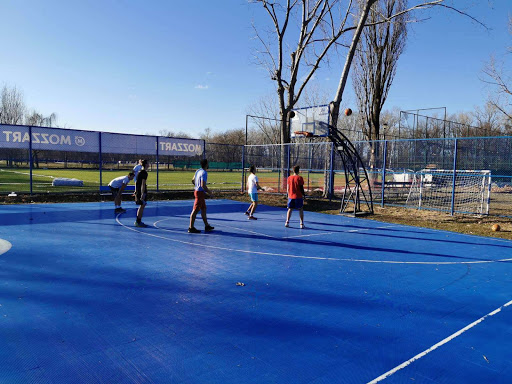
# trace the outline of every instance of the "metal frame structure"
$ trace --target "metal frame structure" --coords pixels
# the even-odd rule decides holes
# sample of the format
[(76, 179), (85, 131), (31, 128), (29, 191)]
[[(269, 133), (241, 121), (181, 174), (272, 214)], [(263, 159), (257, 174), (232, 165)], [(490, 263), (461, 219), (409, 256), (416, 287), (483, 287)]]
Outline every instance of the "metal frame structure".
[[(327, 129), (329, 133), (329, 138), (334, 144), (334, 148), (342, 160), (345, 177), (345, 185), (341, 201), (340, 214), (348, 213), (349, 204), (352, 203), (353, 207), (352, 213), (354, 216), (364, 214), (374, 214), (371, 186), (371, 182), (363, 162), (358, 152), (354, 146), (346, 136), (330, 124), (327, 124)], [(368, 189), (366, 190), (361, 186), (366, 182)]]

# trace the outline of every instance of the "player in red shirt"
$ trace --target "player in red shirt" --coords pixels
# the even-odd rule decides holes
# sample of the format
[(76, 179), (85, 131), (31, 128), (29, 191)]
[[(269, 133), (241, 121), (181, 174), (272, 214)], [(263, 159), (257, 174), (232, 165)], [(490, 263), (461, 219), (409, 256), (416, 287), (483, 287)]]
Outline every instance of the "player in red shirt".
[(303, 205), (305, 197), (304, 187), (304, 179), (299, 175), (300, 169), (300, 165), (295, 165), (293, 169), (294, 175), (288, 177), (287, 184), (288, 201), (287, 208), (288, 206), (287, 216), (286, 220), (285, 227), (289, 227), (289, 222), (293, 209), (298, 209), (300, 218), (300, 228), (303, 229), (305, 228), (304, 224)]

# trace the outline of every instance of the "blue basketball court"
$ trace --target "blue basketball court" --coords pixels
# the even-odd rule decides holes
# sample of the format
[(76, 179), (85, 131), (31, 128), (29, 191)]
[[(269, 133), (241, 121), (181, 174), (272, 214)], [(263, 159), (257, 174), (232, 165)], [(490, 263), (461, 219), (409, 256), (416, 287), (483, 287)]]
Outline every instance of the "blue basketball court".
[[(131, 202), (125, 203), (126, 213), (115, 216), (112, 203), (0, 205), (0, 383), (457, 383), (511, 383), (512, 375), (512, 242), (334, 215), (305, 212), (306, 229), (299, 229), (298, 212), (294, 212), (289, 229), (284, 227), (286, 209), (259, 205), (254, 222), (243, 215), (248, 204), (225, 200), (208, 200), (208, 217), (215, 229), (212, 233), (190, 234), (186, 230), (193, 201), (149, 202), (143, 220), (149, 228), (134, 228), (136, 206)], [(195, 226), (204, 229), (199, 214)]]

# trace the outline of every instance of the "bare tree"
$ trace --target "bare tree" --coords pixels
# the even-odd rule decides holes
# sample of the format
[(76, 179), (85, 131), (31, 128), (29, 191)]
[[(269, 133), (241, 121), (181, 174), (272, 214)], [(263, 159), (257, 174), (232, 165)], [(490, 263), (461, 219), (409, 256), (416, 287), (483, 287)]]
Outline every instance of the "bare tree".
[(176, 132), (164, 129), (159, 131), (159, 135), (164, 137), (175, 138), (184, 138), (188, 139), (192, 138), (190, 135), (182, 131)]
[(436, 0), (424, 2), (420, 1), (416, 1), (417, 4), (411, 6), (407, 9), (397, 12), (387, 17), (381, 16), (381, 20), (377, 19), (373, 23), (367, 21), (371, 8), (378, 0), (358, 0), (362, 4), (360, 7), (360, 17), (358, 23), (354, 28), (355, 30), (353, 38), (349, 48), (345, 63), (340, 79), (339, 85), (334, 98), (331, 104), (331, 120), (336, 127), (343, 95), (353, 59), (357, 49), (361, 34), (364, 28), (383, 23), (387, 23), (406, 14), (410, 13), (416, 10), (428, 9), (438, 6), (453, 11), (462, 15), (485, 27), (486, 26), (465, 12), (459, 10), (453, 6), (446, 4), (447, 0)]
[[(488, 101), (505, 116), (509, 125), (512, 121), (512, 72), (507, 68), (511, 68), (503, 61), (499, 60), (492, 56), (490, 60), (483, 70), (485, 76), (483, 81), (494, 87), (495, 91), (495, 95)], [(509, 30), (512, 36), (512, 15), (509, 19)], [(512, 46), (507, 48), (507, 53), (508, 55), (512, 54)]]
[(487, 101), (483, 108), (477, 107), (472, 114), (480, 131), (475, 136), (495, 136), (501, 134), (501, 126), (502, 122), (500, 109), (496, 105), (493, 101)]
[(472, 113), (466, 112), (460, 112), (448, 115), (447, 119), (450, 123), (447, 128), (449, 136), (454, 137), (465, 137), (474, 136), (474, 117)]
[(408, 13), (404, 13), (388, 22), (379, 24), (378, 20), (383, 18), (388, 19), (393, 15), (404, 11), (407, 7), (407, 0), (380, 0), (373, 7), (368, 17), (368, 22), (374, 25), (364, 29), (355, 57), (352, 75), (355, 92), (358, 102), (359, 111), (366, 123), (363, 127), (365, 136), (369, 140), (378, 140), (380, 136), (381, 113), (396, 73), (398, 60), (405, 48), (407, 37), (407, 29)]
[(350, 12), (355, 1), (349, 0), (345, 2), (338, 0), (291, 0), (281, 1), (253, 0), (250, 2), (259, 4), (264, 8), (271, 20), (271, 30), (266, 31), (257, 29), (254, 25), (254, 30), (262, 48), (255, 56), (257, 63), (265, 68), (276, 85), (281, 126), (281, 143), (290, 143), (290, 136), (288, 121), (289, 113), (297, 103), (305, 89), (329, 51), (345, 32), (353, 29), (352, 25), (348, 25)]
[(0, 124), (23, 124), (23, 121), (26, 109), (24, 101), (22, 92), (15, 87), (11, 88), (4, 86), (2, 90), (1, 96), (0, 113)]
[(35, 110), (25, 116), (25, 124), (30, 126), (51, 127), (56, 127), (57, 117), (56, 113), (49, 114), (51, 115), (45, 116)]
[(212, 135), (211, 139), (211, 143), (231, 145), (236, 145), (240, 146), (245, 144), (245, 130), (240, 128), (238, 129), (234, 129), (228, 130), (224, 132)]
[[(381, 138), (380, 130), (381, 113), (396, 73), (398, 59), (404, 51), (407, 39), (407, 23), (409, 13), (402, 13), (407, 7), (407, 0), (379, 0), (374, 4), (369, 13), (367, 20), (371, 25), (363, 30), (357, 51), (354, 59), (352, 77), (361, 119), (366, 123), (362, 126), (364, 134), (370, 145), (370, 167), (374, 168), (379, 144), (374, 141)], [(389, 20), (394, 14), (401, 14), (386, 23), (378, 23), (383, 19)]]
[[(55, 113), (50, 114), (48, 117), (34, 110), (30, 113), (25, 116), (25, 125), (44, 127), (55, 127), (56, 125), (57, 117)], [(39, 168), (39, 155), (41, 151), (33, 149), (32, 152), (32, 161), (36, 168)], [(65, 160), (64, 164), (67, 169), (67, 154), (65, 154)]]
[(205, 142), (209, 142), (211, 141), (212, 133), (212, 129), (209, 127), (208, 127), (200, 134), (199, 138), (205, 141)]
[(281, 124), (281, 120), (279, 116), (279, 110), (277, 101), (275, 95), (268, 95), (262, 97), (248, 108), (247, 126), (249, 139), (247, 143), (254, 144), (279, 144), (281, 139), (280, 132)]
[[(340, 107), (351, 64), (363, 29), (377, 23), (387, 23), (410, 11), (440, 6), (465, 14), (451, 6), (443, 4), (447, 0), (418, 1), (411, 7), (388, 16), (382, 16), (373, 23), (367, 23), (367, 18), (373, 5), (378, 0), (249, 0), (250, 3), (261, 5), (270, 18), (271, 29), (266, 29), (252, 25), (261, 47), (255, 54), (256, 63), (266, 69), (271, 79), (275, 82), (278, 99), (279, 113), (281, 121), (281, 143), (287, 143), (291, 140), (288, 123), (289, 113), (299, 101), (309, 82), (313, 79), (316, 71), (330, 59), (328, 55), (334, 48), (349, 47), (338, 87), (331, 108), (331, 123), (336, 127)], [(360, 9), (360, 18), (356, 21), (350, 15), (356, 12)], [(353, 31), (353, 35), (350, 41), (350, 35)], [(359, 1), (362, 5), (359, 9)]]

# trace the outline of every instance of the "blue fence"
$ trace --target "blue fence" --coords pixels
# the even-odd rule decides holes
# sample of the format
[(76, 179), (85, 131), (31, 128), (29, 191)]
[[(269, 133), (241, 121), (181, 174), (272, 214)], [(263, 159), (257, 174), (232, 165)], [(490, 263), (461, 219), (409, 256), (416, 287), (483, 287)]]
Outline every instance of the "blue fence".
[[(344, 182), (343, 165), (336, 155), (331, 142), (309, 140), (285, 145), (250, 145), (246, 146), (209, 143), (199, 140), (24, 126), (0, 125), (0, 194), (7, 194), (11, 192), (24, 193), (90, 192), (98, 191), (114, 177), (125, 174), (131, 170), (138, 158), (147, 158), (151, 165), (150, 188), (157, 191), (174, 190), (191, 190), (190, 178), (204, 156), (209, 159), (211, 176), (209, 180), (214, 188), (228, 190), (243, 190), (246, 170), (252, 164), (258, 166), (261, 183), (269, 192), (286, 193), (286, 173), (295, 163), (300, 165), (310, 193), (334, 199), (343, 194)], [(415, 208), (443, 210), (451, 213), (468, 212), (458, 203), (468, 192), (462, 186), (472, 185), (481, 192), (486, 186), (482, 171), (490, 171), (489, 196), (479, 192), (482, 199), (487, 200), (488, 210), (479, 208), (479, 212), (509, 217), (512, 211), (512, 136), (497, 137), (384, 140), (371, 142), (359, 141), (353, 142), (368, 169), (375, 204), (414, 207), (414, 182), (419, 183), (423, 205)], [(83, 181), (82, 186), (59, 186), (54, 184), (55, 178), (75, 178)], [(433, 192), (436, 186), (440, 205), (426, 206), (424, 197)], [(447, 195), (451, 200), (446, 203)]]
[[(13, 192), (22, 193), (95, 192), (104, 190), (110, 180), (118, 176), (125, 175), (132, 170), (138, 159), (146, 158), (150, 165), (151, 176), (148, 182), (151, 190), (188, 190), (192, 188), (190, 181), (201, 160), (206, 157), (210, 157), (212, 171), (231, 172), (236, 171), (238, 176), (229, 175), (218, 182), (212, 177), (217, 187), (241, 189), (241, 159), (242, 147), (211, 144), (201, 140), (154, 136), (122, 134), (30, 126), (0, 125), (0, 193), (7, 194)], [(76, 179), (65, 183), (65, 179)]]

